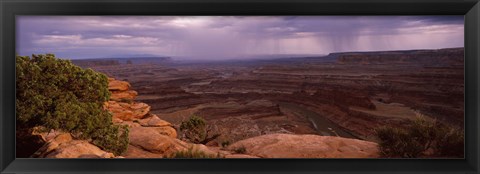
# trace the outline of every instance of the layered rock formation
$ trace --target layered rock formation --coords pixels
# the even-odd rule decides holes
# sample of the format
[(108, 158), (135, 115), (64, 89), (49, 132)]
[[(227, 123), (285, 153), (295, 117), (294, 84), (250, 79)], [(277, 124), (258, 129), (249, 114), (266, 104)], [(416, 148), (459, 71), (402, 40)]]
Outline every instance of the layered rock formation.
[[(105, 108), (113, 114), (113, 120), (114, 124), (127, 125), (129, 128), (129, 138), (130, 144), (126, 153), (125, 152), (125, 157), (134, 158), (148, 157), (153, 158), (160, 158), (166, 155), (171, 155), (174, 151), (183, 150), (188, 147), (187, 143), (181, 141), (175, 138), (178, 136), (176, 130), (171, 123), (165, 121), (150, 113), (150, 106), (144, 103), (134, 101), (136, 96), (137, 92), (130, 89), (130, 84), (125, 81), (120, 81), (109, 77), (109, 89), (112, 94), (111, 100), (105, 103)], [(130, 97), (119, 98), (117, 96), (128, 96)]]
[(427, 50), (398, 51), (373, 52), (353, 53), (345, 53), (338, 56), (338, 63), (371, 64), (409, 64), (413, 63), (415, 64), (438, 65), (463, 65), (464, 57), (464, 48), (447, 48), (449, 49)]
[(109, 110), (113, 115), (114, 119), (118, 119), (126, 121), (132, 121), (132, 120), (144, 118), (150, 110), (150, 106), (144, 103), (138, 102), (134, 102), (135, 97), (137, 96), (137, 91), (130, 90), (130, 86), (129, 82), (116, 80), (112, 78), (109, 78), (109, 82), (108, 89), (112, 94), (109, 101), (104, 104), (105, 108)]
[(129, 91), (130, 85), (128, 82), (124, 81), (119, 81), (112, 78), (108, 78), (109, 82), (108, 88), (111, 93), (111, 95), (110, 100), (117, 101), (133, 101), (137, 95), (138, 95), (136, 91), (130, 90)]

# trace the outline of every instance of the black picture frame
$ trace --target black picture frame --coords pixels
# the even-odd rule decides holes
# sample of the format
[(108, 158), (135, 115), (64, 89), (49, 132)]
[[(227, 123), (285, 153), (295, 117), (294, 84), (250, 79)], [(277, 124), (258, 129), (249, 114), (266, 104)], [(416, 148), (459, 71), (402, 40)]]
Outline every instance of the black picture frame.
[[(0, 63), (0, 173), (154, 173), (428, 173), (457, 173), (468, 174), (479, 173), (480, 157), (478, 108), (480, 107), (479, 85), (480, 51), (479, 47), (480, 35), (480, 4), (478, 0), (275, 0), (207, 0), (201, 1), (189, 0), (40, 0), (0, 0), (0, 36), (1, 40), (0, 51), (1, 55)], [(16, 15), (465, 15), (465, 111), (466, 151), (464, 159), (140, 159), (15, 159), (15, 19)]]

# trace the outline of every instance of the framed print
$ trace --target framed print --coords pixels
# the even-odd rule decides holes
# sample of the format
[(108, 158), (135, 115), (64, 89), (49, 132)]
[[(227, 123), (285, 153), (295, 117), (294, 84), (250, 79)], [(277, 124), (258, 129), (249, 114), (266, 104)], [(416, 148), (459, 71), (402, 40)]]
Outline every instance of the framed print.
[(197, 2), (192, 0), (170, 1), (18, 1), (1, 1), (1, 102), (1, 173), (8, 173), (230, 173), (309, 173), (391, 173), (395, 172), (416, 173), (478, 173), (478, 126), (479, 8), (478, 1), (362, 1), (211, 1)]

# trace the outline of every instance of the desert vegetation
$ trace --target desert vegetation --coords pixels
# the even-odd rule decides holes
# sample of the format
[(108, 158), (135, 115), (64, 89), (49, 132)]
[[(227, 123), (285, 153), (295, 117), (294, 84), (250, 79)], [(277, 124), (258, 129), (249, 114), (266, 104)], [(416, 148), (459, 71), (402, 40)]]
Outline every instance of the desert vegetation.
[(193, 143), (205, 144), (213, 140), (214, 140), (222, 134), (214, 133), (213, 134), (213, 130), (212, 126), (208, 125), (206, 121), (201, 117), (194, 115), (187, 119), (189, 120), (183, 121), (180, 125), (180, 131), (187, 141), (189, 141)]
[(171, 158), (224, 158), (223, 156), (218, 153), (216, 154), (218, 155), (208, 154), (204, 152), (199, 150), (192, 147), (191, 147), (186, 150), (179, 151), (175, 152)]
[(424, 116), (418, 116), (415, 120), (411, 121), (405, 128), (395, 128), (390, 126), (386, 126), (376, 129), (377, 136), (380, 140), (379, 145), (381, 153), (383, 157), (391, 157), (398, 158), (402, 157), (406, 158), (429, 157), (448, 157), (452, 158), (464, 156), (464, 134), (462, 130), (445, 125), (440, 123), (435, 120), (431, 121), (426, 120)]
[(128, 128), (112, 124), (112, 116), (108, 111), (104, 110), (103, 105), (109, 99), (108, 82), (107, 78), (104, 74), (96, 72), (91, 69), (83, 69), (73, 64), (69, 61), (56, 58), (53, 54), (45, 54), (47, 55), (16, 56), (16, 109), (17, 129), (20, 133), (23, 130), (31, 130), (35, 127), (42, 127), (47, 133), (51, 129), (69, 132), (77, 138), (89, 140), (94, 144), (106, 150), (116, 154), (120, 154), (126, 150), (128, 142)]

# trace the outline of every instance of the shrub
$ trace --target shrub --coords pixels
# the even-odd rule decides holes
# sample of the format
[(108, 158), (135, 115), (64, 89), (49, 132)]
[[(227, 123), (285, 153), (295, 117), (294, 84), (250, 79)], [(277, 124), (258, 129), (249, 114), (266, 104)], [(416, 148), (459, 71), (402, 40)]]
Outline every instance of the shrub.
[(231, 144), (229, 140), (224, 140), (226, 141), (222, 141), (221, 146), (222, 147), (226, 147), (230, 145)]
[(206, 122), (203, 118), (193, 115), (187, 120), (182, 122), (180, 126), (180, 130), (185, 138), (189, 141), (193, 143), (201, 144), (205, 144), (215, 139), (221, 135), (219, 134), (215, 134), (211, 136), (208, 135), (212, 132), (212, 127), (208, 126)]
[(234, 150), (235, 153), (241, 154), (245, 154), (246, 152), (246, 148), (243, 146), (241, 146), (235, 149)]
[(405, 128), (382, 127), (375, 130), (377, 136), (380, 140), (379, 147), (383, 156), (388, 157), (403, 157), (412, 158), (425, 156), (458, 157), (463, 157), (464, 133), (458, 129), (452, 128), (434, 121), (428, 121), (421, 117), (419, 117), (413, 121)]
[(387, 127), (383, 127), (376, 130), (378, 138), (381, 140), (379, 144), (380, 150), (383, 156), (388, 157), (408, 157), (412, 158), (416, 157), (425, 150), (419, 142), (413, 140), (416, 138), (411, 137), (407, 131), (402, 129)]
[(463, 130), (452, 128), (453, 129), (446, 130), (446, 132), (440, 136), (438, 140), (438, 144), (442, 144), (437, 149), (440, 156), (459, 157), (463, 157), (464, 155), (464, 135)]
[(182, 151), (178, 151), (170, 158), (223, 158), (218, 152), (217, 155), (211, 155), (204, 153), (206, 152), (200, 151), (197, 149), (193, 149), (195, 148), (191, 147), (186, 150)]
[(17, 127), (22, 128), (29, 128), (37, 126), (43, 126), (49, 129), (63, 130), (69, 132), (76, 137), (82, 139), (91, 139), (93, 143), (97, 145), (105, 150), (110, 151), (117, 155), (126, 150), (128, 143), (128, 132), (126, 128), (119, 129), (120, 127), (112, 124), (112, 117), (110, 113), (103, 109), (103, 103), (109, 100), (110, 94), (108, 90), (108, 82), (107, 78), (104, 74), (98, 73), (90, 69), (83, 69), (66, 60), (57, 59), (53, 54), (45, 55), (32, 55), (32, 58), (25, 56), (16, 56), (16, 115)]

